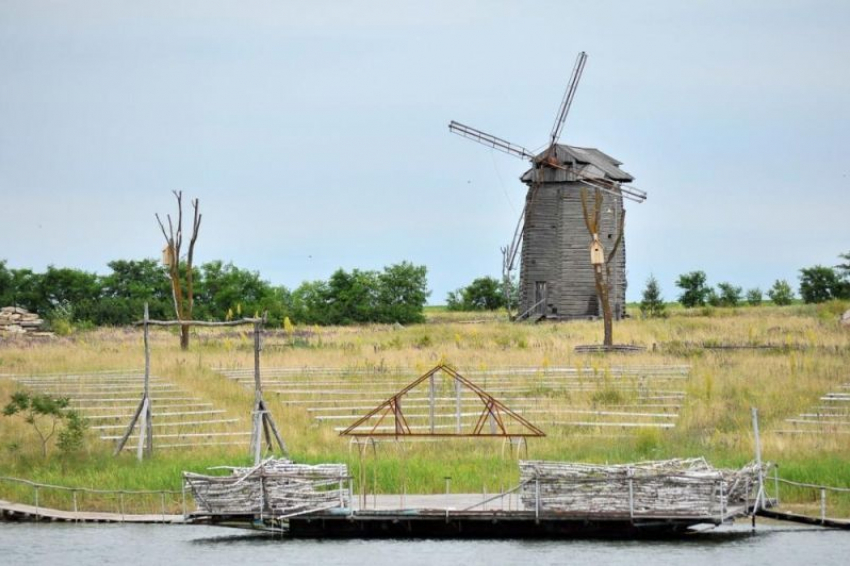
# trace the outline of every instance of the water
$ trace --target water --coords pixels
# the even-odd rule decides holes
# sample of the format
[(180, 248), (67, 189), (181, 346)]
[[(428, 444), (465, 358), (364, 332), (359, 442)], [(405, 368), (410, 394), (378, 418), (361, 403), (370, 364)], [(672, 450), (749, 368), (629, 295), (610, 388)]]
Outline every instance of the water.
[(205, 564), (271, 564), (306, 565), (367, 564), (371, 566), (427, 565), (458, 566), (514, 564), (541, 566), (560, 564), (643, 565), (731, 566), (736, 564), (782, 566), (825, 566), (850, 564), (850, 532), (759, 526), (755, 536), (743, 527), (692, 536), (683, 540), (663, 541), (529, 541), (507, 540), (459, 541), (414, 540), (289, 540), (214, 527), (193, 526), (73, 524), (28, 524), (0, 523), (0, 565), (66, 565), (151, 564), (173, 566)]

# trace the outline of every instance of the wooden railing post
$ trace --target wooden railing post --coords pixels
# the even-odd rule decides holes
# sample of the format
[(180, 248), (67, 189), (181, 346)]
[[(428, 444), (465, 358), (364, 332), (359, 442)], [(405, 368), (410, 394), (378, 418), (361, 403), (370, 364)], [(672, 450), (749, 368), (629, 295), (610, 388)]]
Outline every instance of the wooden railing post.
[(535, 523), (539, 525), (540, 505), (540, 484), (539, 479), (535, 479)]

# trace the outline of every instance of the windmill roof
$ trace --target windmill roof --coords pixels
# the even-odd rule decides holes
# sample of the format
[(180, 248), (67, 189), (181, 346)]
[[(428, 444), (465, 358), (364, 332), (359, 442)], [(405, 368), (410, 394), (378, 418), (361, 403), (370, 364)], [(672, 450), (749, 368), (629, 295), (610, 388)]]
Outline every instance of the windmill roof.
[[(620, 168), (621, 162), (601, 151), (595, 148), (587, 148), (558, 144), (555, 147), (555, 157), (558, 162), (571, 167), (588, 176), (597, 177), (620, 182), (633, 182), (634, 177)], [(530, 170), (521, 177), (523, 181), (530, 181)], [(548, 151), (548, 149), (538, 154), (538, 158), (544, 157)]]

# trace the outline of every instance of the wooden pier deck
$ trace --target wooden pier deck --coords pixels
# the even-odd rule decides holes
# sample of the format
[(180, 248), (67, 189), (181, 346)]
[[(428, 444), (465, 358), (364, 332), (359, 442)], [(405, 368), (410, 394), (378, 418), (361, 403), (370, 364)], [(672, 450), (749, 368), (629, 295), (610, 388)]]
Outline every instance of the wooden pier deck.
[(144, 523), (181, 524), (186, 522), (183, 515), (165, 514), (126, 514), (103, 512), (79, 511), (71, 511), (47, 508), (24, 504), (16, 503), (0, 500), (0, 519), (8, 521), (92, 523)]

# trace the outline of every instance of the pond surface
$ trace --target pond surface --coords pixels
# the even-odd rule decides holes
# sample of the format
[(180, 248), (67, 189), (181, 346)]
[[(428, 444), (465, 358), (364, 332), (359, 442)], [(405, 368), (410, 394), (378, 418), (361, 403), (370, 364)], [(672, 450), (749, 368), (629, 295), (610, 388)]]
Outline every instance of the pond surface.
[(458, 566), (512, 564), (539, 566), (560, 564), (637, 565), (731, 566), (736, 564), (782, 566), (824, 565), (850, 565), (850, 532), (814, 529), (759, 526), (755, 534), (743, 526), (692, 535), (685, 539), (661, 541), (604, 541), (582, 540), (551, 541), (491, 540), (455, 541), (419, 540), (294, 540), (221, 528), (196, 526), (0, 523), (0, 563), (12, 565), (151, 564), (173, 566), (205, 564), (241, 564), (245, 566), (274, 564), (305, 565), (367, 564), (371, 566), (425, 565)]

